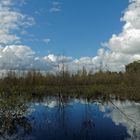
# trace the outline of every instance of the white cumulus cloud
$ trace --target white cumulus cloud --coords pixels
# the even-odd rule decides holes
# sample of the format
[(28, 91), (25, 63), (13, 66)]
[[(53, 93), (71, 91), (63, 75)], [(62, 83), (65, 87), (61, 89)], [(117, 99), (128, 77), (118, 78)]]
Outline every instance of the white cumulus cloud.
[[(129, 63), (135, 60), (139, 60), (140, 58), (140, 20), (140, 0), (131, 0), (129, 5), (125, 12), (124, 11), (124, 15), (121, 19), (121, 21), (125, 22), (125, 23), (122, 29), (122, 32), (116, 35), (114, 33), (107, 43), (103, 44), (108, 48), (109, 52), (105, 50), (104, 60), (102, 61), (107, 61), (111, 68), (114, 67), (113, 64), (116, 65), (116, 69), (114, 68), (112, 69), (115, 70), (124, 70), (124, 68), (125, 64)], [(117, 66), (120, 65), (120, 68)], [(99, 56), (101, 56), (100, 54)]]
[[(55, 68), (53, 64), (49, 59), (45, 59), (45, 58), (46, 57), (41, 57), (36, 56), (36, 54), (30, 47), (22, 45), (11, 45), (4, 47), (0, 47), (0, 69), (3, 70), (25, 70), (34, 69), (44, 71), (55, 71), (56, 67)], [(50, 55), (48, 55), (47, 57), (50, 58)], [(55, 63), (57, 62), (55, 61), (54, 61)]]
[(18, 10), (15, 9), (14, 4), (15, 1), (11, 0), (0, 0), (0, 44), (11, 44), (15, 43), (20, 42), (21, 39), (20, 38), (18, 35), (13, 33), (14, 31), (18, 31), (21, 28), (25, 28), (31, 26), (35, 23), (34, 18), (28, 16), (23, 14)]
[(128, 7), (125, 11), (123, 16), (120, 20), (124, 22), (124, 24), (122, 28), (122, 32), (118, 34), (113, 34), (111, 38), (107, 41), (109, 42), (102, 43), (103, 48), (100, 48), (98, 51), (98, 55), (94, 57), (82, 57), (79, 59), (75, 60), (75, 64), (76, 63), (80, 65), (84, 65), (88, 68), (92, 68), (91, 67), (99, 69), (101, 66), (102, 64), (102, 69), (106, 70), (115, 71), (124, 71), (125, 69), (125, 65), (131, 62), (136, 60), (140, 60), (140, 0), (129, 0), (130, 3)]

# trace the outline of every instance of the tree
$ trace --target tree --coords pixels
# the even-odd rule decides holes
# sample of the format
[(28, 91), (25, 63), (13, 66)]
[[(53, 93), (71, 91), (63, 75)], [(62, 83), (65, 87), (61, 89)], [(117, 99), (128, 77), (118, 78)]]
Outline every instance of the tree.
[(134, 61), (134, 62), (129, 64), (125, 66), (126, 72), (131, 73), (140, 73), (140, 61)]

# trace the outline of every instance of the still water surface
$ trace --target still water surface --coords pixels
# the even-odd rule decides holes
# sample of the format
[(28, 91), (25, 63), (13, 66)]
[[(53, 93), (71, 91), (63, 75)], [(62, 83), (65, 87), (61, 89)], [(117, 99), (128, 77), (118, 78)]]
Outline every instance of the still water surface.
[(140, 104), (132, 101), (125, 101), (113, 100), (101, 102), (100, 100), (88, 102), (85, 98), (85, 100), (81, 99), (62, 99), (55, 97), (45, 97), (39, 101), (38, 100), (30, 101), (26, 102), (18, 98), (16, 100), (12, 98), (5, 102), (1, 100), (0, 108), (1, 106), (0, 115), (0, 140), (60, 140), (119, 140), (140, 140)]

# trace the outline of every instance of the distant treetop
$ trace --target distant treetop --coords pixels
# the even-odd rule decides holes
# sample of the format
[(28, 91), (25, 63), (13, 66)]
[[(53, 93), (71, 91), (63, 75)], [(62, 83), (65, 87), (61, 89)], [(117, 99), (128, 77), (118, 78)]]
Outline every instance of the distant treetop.
[(136, 61), (135, 61), (125, 66), (126, 72), (133, 73), (140, 73), (140, 60)]

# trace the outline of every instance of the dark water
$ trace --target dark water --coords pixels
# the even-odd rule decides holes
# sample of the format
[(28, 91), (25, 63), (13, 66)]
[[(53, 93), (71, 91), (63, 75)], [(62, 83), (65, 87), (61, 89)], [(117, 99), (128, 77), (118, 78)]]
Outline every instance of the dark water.
[(103, 101), (92, 101), (88, 102), (87, 100), (79, 99), (63, 99), (51, 97), (45, 97), (40, 100), (36, 100), (28, 101), (18, 98), (10, 97), (0, 100), (0, 140), (61, 140), (140, 140), (140, 103), (132, 102), (126, 100), (122, 102), (118, 100)]

